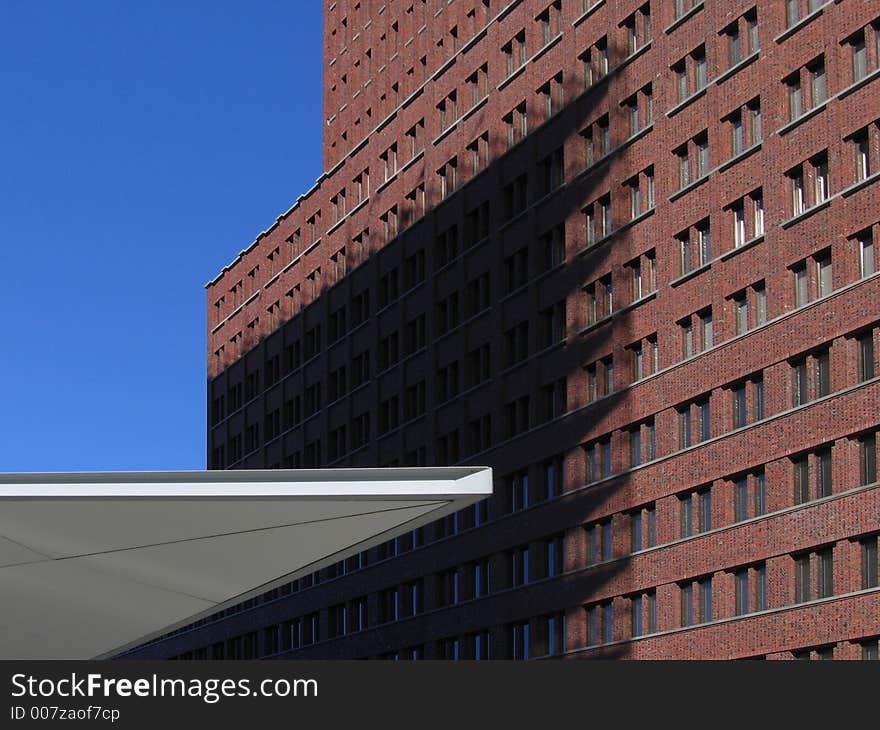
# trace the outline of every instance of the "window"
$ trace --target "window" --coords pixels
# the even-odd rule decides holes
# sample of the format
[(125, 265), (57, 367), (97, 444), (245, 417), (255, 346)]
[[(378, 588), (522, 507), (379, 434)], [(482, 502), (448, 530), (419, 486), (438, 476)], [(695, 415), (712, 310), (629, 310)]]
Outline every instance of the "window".
[(632, 283), (632, 301), (635, 302), (656, 291), (656, 258), (654, 248), (624, 265), (629, 270)]
[(637, 381), (652, 374), (658, 370), (659, 366), (659, 350), (657, 344), (656, 333), (646, 337), (639, 341), (631, 345), (627, 349), (632, 353), (633, 373), (633, 382)]
[(848, 41), (852, 62), (852, 77), (853, 83), (857, 82), (866, 77), (868, 72), (867, 53), (864, 30), (860, 30)]
[(440, 184), (440, 195), (441, 199), (445, 199), (457, 188), (458, 178), (458, 162), (457, 157), (453, 157), (436, 171)]
[(654, 502), (647, 505), (634, 511), (630, 512), (630, 521), (631, 551), (636, 552), (656, 545), (656, 510)]
[(870, 230), (859, 235), (856, 239), (856, 246), (858, 247), (859, 259), (859, 272), (863, 278), (874, 274), (877, 270), (877, 266), (876, 249), (874, 245), (874, 239)]
[(700, 579), (687, 582), (679, 585), (681, 606), (680, 607), (680, 621), (682, 628), (696, 624), (708, 622), (713, 620), (713, 606), (712, 575)]
[(529, 486), (529, 476), (527, 471), (521, 471), (507, 477), (506, 481), (507, 501), (508, 512), (513, 512), (521, 510), (531, 505)]
[(551, 656), (560, 654), (564, 652), (565, 642), (565, 616), (562, 612), (543, 617), (539, 621), (538, 629), (536, 638), (537, 644), (535, 652), (537, 656)]
[(565, 259), (565, 230), (564, 225), (559, 225), (554, 227), (547, 232), (540, 236), (538, 241), (543, 260), (543, 270), (548, 271), (563, 263)]
[(682, 338), (682, 359), (687, 358), (712, 347), (714, 343), (714, 328), (711, 307), (678, 322)]
[(627, 53), (631, 55), (651, 40), (651, 27), (650, 4), (646, 3), (624, 20), (620, 25), (625, 30), (627, 41)]
[(767, 610), (767, 591), (766, 568), (765, 563), (759, 563), (752, 566), (741, 568), (733, 572), (735, 583), (735, 615), (745, 615), (755, 611)]
[(543, 349), (554, 345), (566, 339), (566, 311), (565, 300), (563, 300), (539, 312), (539, 347)]
[(610, 273), (585, 287), (587, 312), (587, 325), (593, 324), (609, 316), (613, 313), (614, 300), (612, 277)]
[(712, 510), (711, 485), (679, 496), (680, 510), (680, 534), (682, 538), (710, 530), (712, 526)]
[(530, 396), (523, 396), (505, 404), (506, 437), (510, 438), (528, 430), (530, 426)]
[(859, 380), (863, 382), (873, 378), (876, 374), (876, 363), (874, 341), (873, 330), (868, 331), (857, 338), (858, 356)]
[(567, 411), (567, 395), (566, 378), (561, 378), (543, 387), (541, 391), (541, 411), (542, 423), (559, 417)]
[(521, 30), (506, 44), (502, 48), (502, 53), (504, 54), (506, 62), (506, 71), (508, 76), (525, 64), (526, 60), (526, 47), (525, 30)]
[(561, 70), (539, 88), (537, 91), (542, 100), (542, 105), (545, 119), (551, 116), (562, 109), (564, 98), (563, 75)]
[(488, 94), (488, 65), (484, 63), (465, 80), (470, 90), (470, 101), (472, 107), (477, 105)]
[(762, 188), (726, 206), (732, 218), (734, 248), (738, 248), (764, 234), (763, 199)]
[(530, 657), (530, 645), (529, 624), (527, 621), (510, 625), (508, 631), (510, 648), (510, 658), (514, 660), (528, 660)]
[(539, 178), (542, 194), (546, 195), (562, 186), (565, 182), (565, 174), (563, 148), (559, 147), (549, 155), (544, 158), (538, 163), (539, 171)]
[(860, 485), (866, 485), (871, 484), (877, 481), (877, 437), (876, 433), (872, 433), (859, 439), (860, 465)]
[(610, 195), (606, 195), (584, 208), (585, 224), (585, 235), (587, 244), (592, 245), (605, 238), (612, 232), (611, 219), (611, 204)]
[(586, 474), (587, 483), (610, 477), (612, 474), (612, 450), (610, 437), (606, 437), (593, 442), (584, 447)]
[(397, 145), (394, 143), (387, 150), (380, 155), (380, 159), (383, 164), (385, 181), (389, 180), (397, 173), (398, 167)]
[(587, 645), (592, 646), (613, 641), (613, 609), (611, 600), (594, 604), (585, 607), (586, 614), (587, 634)]
[(404, 344), (406, 356), (412, 354), (426, 346), (426, 341), (425, 337), (426, 333), (426, 319), (424, 313), (410, 320), (406, 325), (404, 335)]
[(653, 165), (642, 172), (626, 181), (624, 184), (629, 190), (630, 205), (630, 219), (632, 220), (638, 217), (644, 212), (653, 208), (655, 203), (654, 196), (654, 174)]
[(807, 68), (809, 75), (811, 87), (811, 108), (818, 106), (826, 101), (827, 97), (827, 90), (824, 57), (820, 58), (808, 65)]
[(760, 516), (765, 513), (766, 501), (766, 489), (765, 474), (763, 468), (737, 477), (733, 480), (734, 498), (734, 517), (736, 522)]
[(880, 583), (878, 572), (878, 541), (880, 538), (876, 534), (865, 538), (861, 542), (861, 589), (877, 588)]
[(794, 499), (796, 505), (832, 495), (832, 464), (830, 448), (825, 448), (797, 457), (792, 460), (794, 472)]
[(505, 366), (508, 367), (524, 360), (529, 356), (529, 323), (526, 321), (512, 327), (504, 333), (505, 357)]
[(609, 61), (607, 36), (603, 36), (579, 56), (582, 65), (584, 89), (588, 89), (609, 74), (610, 66)]
[(585, 532), (586, 554), (586, 565), (593, 565), (613, 558), (613, 534), (612, 521), (609, 519), (603, 521), (594, 523), (584, 528)]
[(527, 206), (527, 177), (524, 173), (502, 188), (502, 199), (504, 215), (505, 220), (508, 220), (519, 214), (525, 210)]
[(613, 356), (609, 356), (599, 360), (587, 366), (585, 369), (587, 380), (588, 402), (592, 402), (601, 397), (605, 397), (613, 392), (614, 384)]
[(512, 146), (525, 137), (528, 132), (527, 103), (523, 101), (507, 114), (502, 119), (506, 129), (506, 135), (508, 147)]
[(787, 27), (791, 27), (797, 23), (800, 19), (800, 11), (799, 7), (801, 0), (786, 0), (786, 23)]
[(489, 136), (487, 131), (482, 134), (470, 143), (467, 147), (470, 159), (470, 171), (471, 175), (476, 175), (488, 166), (489, 154)]
[(556, 0), (541, 13), (536, 17), (541, 31), (543, 44), (546, 45), (552, 41), (560, 33), (561, 13), (561, 0)]
[(458, 460), (458, 429), (452, 429), (452, 431), (441, 436), (437, 440), (437, 460), (442, 465), (446, 465), (455, 464)]
[(676, 19), (680, 19), (688, 12), (699, 4), (700, 0), (674, 0), (674, 10)]
[[(489, 379), (491, 370), (490, 344), (485, 344), (480, 347), (468, 352), (465, 357), (465, 368), (466, 386), (471, 387)], [(457, 382), (457, 365), (456, 367), (456, 384)]]
[(440, 131), (445, 131), (457, 118), (457, 96), (454, 90), (437, 105)]
[(656, 609), (656, 593), (653, 589), (630, 597), (631, 613), (631, 621), (632, 637), (636, 637), (657, 632)]
[(671, 67), (675, 81), (675, 85), (677, 93), (677, 98), (680, 103), (686, 100), (689, 94), (686, 60), (683, 59)]
[(830, 195), (829, 188), (829, 179), (827, 155), (828, 154), (824, 153), (810, 160), (814, 176), (814, 194), (813, 205), (817, 205), (827, 200)]
[(507, 553), (508, 569), (508, 573), (510, 581), (510, 587), (515, 587), (525, 585), (530, 582), (530, 562), (529, 558), (530, 554), (528, 546), (522, 546)]
[(565, 480), (565, 470), (564, 457), (558, 456), (542, 463), (541, 467), (541, 471), (543, 478), (543, 499), (551, 499), (557, 497), (563, 493)]
[(848, 140), (854, 153), (855, 163), (855, 182), (866, 180), (871, 174), (870, 136), (868, 128), (864, 128), (851, 136)]
[(803, 96), (801, 87), (800, 74), (799, 72), (786, 79), (785, 83), (787, 87), (789, 107), (789, 119), (793, 121), (799, 118), (804, 112)]
[(788, 173), (790, 184), (792, 199), (792, 215), (795, 216), (803, 213), (806, 209), (806, 200), (804, 192), (804, 183), (803, 166), (799, 166)]

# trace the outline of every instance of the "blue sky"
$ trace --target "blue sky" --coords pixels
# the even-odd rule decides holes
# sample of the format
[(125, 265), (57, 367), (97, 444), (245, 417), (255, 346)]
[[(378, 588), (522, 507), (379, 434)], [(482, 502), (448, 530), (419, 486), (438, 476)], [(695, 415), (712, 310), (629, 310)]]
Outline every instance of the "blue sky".
[(0, 5), (0, 314), (0, 471), (205, 468), (205, 284), (313, 183), (321, 171), (321, 4), (317, 1), (110, 2), (106, 0), (4, 0)]

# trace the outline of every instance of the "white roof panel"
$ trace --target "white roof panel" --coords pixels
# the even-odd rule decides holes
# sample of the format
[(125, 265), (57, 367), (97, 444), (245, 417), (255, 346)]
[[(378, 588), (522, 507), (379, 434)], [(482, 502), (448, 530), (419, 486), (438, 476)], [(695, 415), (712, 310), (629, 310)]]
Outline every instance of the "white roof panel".
[(0, 659), (92, 658), (108, 656), (332, 563), (485, 498), (492, 493), (491, 469), (476, 467), (431, 468), (46, 474), (0, 474)]

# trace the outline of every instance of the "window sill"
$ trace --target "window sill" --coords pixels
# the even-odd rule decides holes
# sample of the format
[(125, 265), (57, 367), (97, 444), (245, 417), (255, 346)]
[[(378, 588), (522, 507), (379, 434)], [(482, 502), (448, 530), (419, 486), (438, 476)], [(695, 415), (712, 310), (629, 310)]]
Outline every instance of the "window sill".
[(462, 116), (460, 121), (464, 121), (471, 117), (475, 113), (486, 105), (488, 100), (488, 94), (478, 101)]
[(702, 0), (676, 19), (668, 26), (664, 30), (664, 34), (669, 34), (684, 23), (691, 17), (704, 7), (704, 3)]
[(844, 98), (872, 81), (880, 76), (880, 67), (879, 67), (844, 89), (837, 94), (837, 98)]
[(827, 106), (830, 99), (825, 99), (824, 101), (801, 114), (800, 116), (784, 125), (777, 130), (777, 134), (783, 136), (820, 112)]
[(726, 80), (736, 74), (741, 70), (750, 65), (759, 57), (759, 51), (756, 51), (741, 60), (715, 78), (712, 83), (721, 85)]
[(718, 260), (726, 260), (731, 258), (738, 254), (755, 246), (762, 242), (765, 238), (763, 233), (738, 246), (722, 254), (718, 258)]
[(548, 52), (554, 47), (559, 44), (562, 38), (562, 34), (561, 32), (549, 41), (532, 56), (526, 63), (527, 66), (536, 61)]
[(425, 153), (424, 148), (417, 153), (405, 164), (400, 168), (399, 173), (403, 173), (404, 172), (423, 158)]
[(465, 327), (472, 324), (486, 314), (491, 311), (491, 306), (490, 306), (468, 317), (452, 327), (436, 335), (433, 341), (435, 345), (456, 333), (460, 333)]
[(636, 308), (656, 298), (657, 294), (657, 289), (656, 289), (646, 294), (615, 311), (614, 315), (626, 312)]
[(668, 119), (677, 114), (682, 110), (706, 94), (710, 81), (706, 85), (664, 113)]
[(592, 162), (587, 165), (584, 169), (577, 173), (574, 179), (578, 179), (587, 176), (606, 164), (610, 159), (635, 142), (649, 133), (653, 128), (653, 122), (644, 127)]
[(496, 86), (496, 90), (501, 90), (510, 84), (514, 80), (521, 75), (524, 71), (526, 67), (526, 63), (523, 63)]
[(833, 3), (835, 0), (830, 0), (796, 22), (774, 38), (774, 42), (780, 43), (810, 23), (816, 18), (823, 14), (825, 8)]
[(400, 171), (398, 170), (392, 175), (376, 187), (375, 193), (377, 194), (391, 185), (396, 179)]
[(787, 220), (779, 224), (781, 228), (786, 229), (803, 220), (810, 217), (819, 211), (828, 207), (833, 199), (838, 196), (834, 195), (821, 202), (809, 208)]
[[(546, 655), (546, 659), (566, 657), (609, 647), (620, 646), (643, 640), (689, 632), (708, 627), (712, 627), (763, 616), (774, 616), (789, 611), (800, 609), (807, 609), (820, 605), (876, 592), (880, 595), (880, 588), (870, 588), (797, 603), (766, 609), (757, 610), (746, 613), (693, 624), (683, 627), (677, 627), (617, 640), (589, 645), (566, 650), (554, 655)], [(698, 533), (695, 537), (706, 535), (708, 533)], [(536, 662), (545, 658), (541, 657), (535, 657)]]
[(880, 172), (872, 174), (839, 192), (840, 197), (847, 197), (880, 179)]
[(583, 336), (611, 321), (618, 310), (613, 311), (610, 315), (606, 315), (578, 331), (578, 336)]
[[(548, 346), (543, 347), (534, 353), (514, 363), (507, 366), (498, 373), (498, 376), (506, 376), (523, 367), (534, 360), (544, 357), (558, 349), (562, 349), (567, 343), (567, 337)], [(527, 430), (505, 439), (489, 448), (482, 450), (485, 452), (493, 450), (505, 442), (529, 432), (531, 430), (546, 425), (546, 422), (527, 429)]]
[(616, 236), (620, 229), (621, 228), (615, 229), (583, 247), (576, 254), (578, 257), (586, 255), (592, 251), (599, 248), (611, 240)]
[(669, 202), (673, 202), (705, 183), (710, 177), (712, 173), (709, 172), (674, 193), (668, 197)]
[(605, 4), (605, 0), (598, 0), (588, 8), (577, 18), (572, 23), (572, 27), (577, 27), (593, 14), (597, 10), (603, 5)]
[(717, 167), (718, 171), (723, 171), (731, 167), (747, 158), (762, 148), (763, 141), (760, 141), (732, 157)]
[(710, 269), (715, 259), (713, 259), (693, 269), (673, 280), (669, 282), (669, 285), (674, 288), (691, 279), (703, 272)]

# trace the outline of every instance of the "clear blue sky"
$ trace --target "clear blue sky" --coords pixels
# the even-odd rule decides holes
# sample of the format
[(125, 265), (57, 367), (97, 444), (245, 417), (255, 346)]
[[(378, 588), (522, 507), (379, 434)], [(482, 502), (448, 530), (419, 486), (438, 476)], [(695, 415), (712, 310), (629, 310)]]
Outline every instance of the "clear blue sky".
[(212, 278), (315, 181), (321, 170), (321, 3), (317, 0), (204, 1), (4, 0), (0, 3), (0, 346), (0, 471), (205, 468), (205, 282)]

